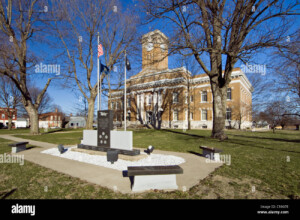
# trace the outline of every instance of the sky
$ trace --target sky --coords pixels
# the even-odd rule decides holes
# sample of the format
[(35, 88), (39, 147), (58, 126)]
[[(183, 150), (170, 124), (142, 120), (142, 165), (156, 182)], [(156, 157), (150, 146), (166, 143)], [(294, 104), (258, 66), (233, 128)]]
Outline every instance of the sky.
[[(64, 89), (57, 81), (50, 84), (50, 86), (47, 91), (53, 101), (53, 104), (59, 105), (62, 109), (67, 115), (71, 113), (76, 115), (76, 107), (82, 103), (83, 95), (79, 91), (75, 92), (70, 89)], [(160, 22), (156, 22), (149, 25), (139, 27), (138, 32), (140, 36), (148, 32), (156, 29), (160, 29), (164, 34), (168, 36), (168, 30), (164, 23)], [(132, 70), (127, 73), (128, 78), (132, 75), (137, 74), (141, 69), (141, 61), (131, 57), (129, 53), (128, 55), (129, 59), (132, 65)], [(32, 46), (34, 50), (39, 51), (40, 56), (55, 55), (55, 51), (48, 47), (33, 44)], [(263, 54), (259, 54), (252, 59), (252, 63), (259, 63), (265, 66), (269, 55)], [(138, 4), (138, 1), (134, 0), (128, 1), (124, 0), (120, 2), (122, 3), (123, 10), (129, 10), (135, 7), (135, 4)], [(36, 86), (40, 87), (45, 84), (48, 78), (41, 75), (40, 77), (36, 76), (33, 77), (33, 80)], [(175, 56), (169, 58), (169, 68), (177, 67), (179, 65)], [(59, 64), (60, 61), (55, 61), (47, 60), (46, 63), (49, 64)], [(106, 102), (103, 102), (101, 106), (102, 110), (107, 108)], [(93, 72), (94, 77), (96, 77), (96, 65)], [(243, 65), (239, 61), (236, 66), (237, 67)], [(95, 42), (94, 47), (96, 51), (97, 45)], [(266, 76), (271, 77), (268, 72)], [(72, 90), (77, 90), (76, 86)], [(102, 98), (103, 101), (106, 98)], [(97, 103), (94, 104), (97, 106)], [(65, 84), (69, 84), (68, 82)], [(105, 47), (104, 50), (105, 53)]]

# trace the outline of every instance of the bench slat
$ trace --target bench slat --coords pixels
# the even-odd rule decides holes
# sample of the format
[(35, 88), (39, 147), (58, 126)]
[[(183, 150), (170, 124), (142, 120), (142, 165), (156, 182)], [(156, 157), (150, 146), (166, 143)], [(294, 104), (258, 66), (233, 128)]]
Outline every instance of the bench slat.
[(14, 147), (21, 145), (25, 145), (29, 143), (30, 142), (19, 142), (10, 144), (8, 145)]
[(183, 173), (183, 169), (180, 166), (176, 165), (172, 165), (170, 166), (128, 166), (128, 176), (145, 175), (154, 175), (171, 174), (181, 174)]
[(200, 146), (199, 148), (203, 150), (209, 151), (214, 153), (218, 153), (222, 152), (222, 150), (215, 148), (211, 148), (204, 146)]

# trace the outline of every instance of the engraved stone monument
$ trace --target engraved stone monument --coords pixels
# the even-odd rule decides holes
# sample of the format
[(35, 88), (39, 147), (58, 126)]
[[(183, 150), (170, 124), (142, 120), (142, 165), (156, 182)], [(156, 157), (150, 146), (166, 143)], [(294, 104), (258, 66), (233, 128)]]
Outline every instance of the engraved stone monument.
[(97, 141), (97, 146), (102, 147), (106, 147), (110, 148), (110, 132), (113, 128), (113, 111), (111, 110), (101, 110), (103, 111), (98, 111), (98, 118)]

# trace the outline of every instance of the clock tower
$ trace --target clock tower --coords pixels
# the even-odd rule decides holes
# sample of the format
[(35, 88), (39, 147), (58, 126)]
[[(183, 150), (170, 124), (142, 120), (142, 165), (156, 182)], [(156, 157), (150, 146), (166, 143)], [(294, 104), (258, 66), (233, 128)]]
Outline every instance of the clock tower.
[(168, 39), (163, 33), (158, 30), (156, 30), (143, 35), (142, 40), (142, 68), (143, 70), (147, 69), (154, 70), (164, 70), (168, 69)]

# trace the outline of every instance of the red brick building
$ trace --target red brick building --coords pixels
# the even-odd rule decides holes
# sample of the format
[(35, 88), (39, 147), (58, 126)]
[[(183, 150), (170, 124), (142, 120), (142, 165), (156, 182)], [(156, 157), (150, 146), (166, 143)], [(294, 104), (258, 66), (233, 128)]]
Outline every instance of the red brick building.
[(45, 113), (39, 115), (39, 127), (42, 128), (46, 128), (57, 127), (61, 128), (62, 126), (63, 113), (58, 111), (56, 108), (55, 112), (51, 112)]
[(0, 108), (0, 128), (4, 126), (8, 126), (8, 121), (10, 115), (12, 119), (12, 127), (14, 127), (17, 120), (17, 109), (7, 108)]

